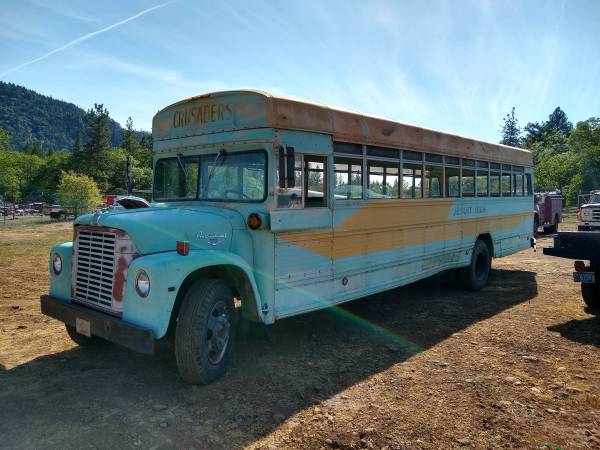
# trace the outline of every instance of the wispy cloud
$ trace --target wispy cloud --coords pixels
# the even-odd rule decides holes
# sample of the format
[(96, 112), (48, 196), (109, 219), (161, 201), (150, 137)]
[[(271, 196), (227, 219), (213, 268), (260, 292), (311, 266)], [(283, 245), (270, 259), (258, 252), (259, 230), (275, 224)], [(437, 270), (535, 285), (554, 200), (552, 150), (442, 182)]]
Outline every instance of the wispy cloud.
[(164, 7), (178, 0), (172, 0), (144, 10), (134, 15), (103, 28), (79, 37), (39, 57), (6, 70), (0, 74), (0, 78), (1, 78), (11, 73), (43, 60), (55, 54), (73, 47), (89, 39), (123, 25), (153, 11)]

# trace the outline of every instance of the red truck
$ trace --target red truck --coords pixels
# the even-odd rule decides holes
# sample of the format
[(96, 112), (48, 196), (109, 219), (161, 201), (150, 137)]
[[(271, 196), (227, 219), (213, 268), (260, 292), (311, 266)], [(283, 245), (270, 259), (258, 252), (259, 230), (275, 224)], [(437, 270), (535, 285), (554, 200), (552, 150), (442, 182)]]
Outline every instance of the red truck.
[(533, 227), (534, 235), (537, 235), (540, 226), (542, 226), (545, 233), (553, 233), (557, 232), (559, 223), (562, 221), (562, 211), (564, 199), (560, 191), (551, 191), (553, 192), (538, 193), (534, 194), (534, 214)]

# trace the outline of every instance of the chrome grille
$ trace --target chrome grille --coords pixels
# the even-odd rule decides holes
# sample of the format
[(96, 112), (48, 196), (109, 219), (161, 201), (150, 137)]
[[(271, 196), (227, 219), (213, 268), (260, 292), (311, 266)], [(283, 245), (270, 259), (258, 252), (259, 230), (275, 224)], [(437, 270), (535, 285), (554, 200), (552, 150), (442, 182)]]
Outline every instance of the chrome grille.
[(595, 221), (600, 221), (600, 208), (592, 208), (592, 221), (597, 222)]
[(74, 300), (102, 309), (113, 310), (113, 284), (115, 268), (115, 254), (116, 234), (111, 232), (79, 230), (76, 241), (75, 258)]

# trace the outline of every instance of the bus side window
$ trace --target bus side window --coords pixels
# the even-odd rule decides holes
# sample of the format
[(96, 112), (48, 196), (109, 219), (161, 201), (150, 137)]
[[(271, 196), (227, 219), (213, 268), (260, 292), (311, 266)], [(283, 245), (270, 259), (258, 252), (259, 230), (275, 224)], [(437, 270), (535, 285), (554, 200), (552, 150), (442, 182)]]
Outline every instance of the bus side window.
[(476, 161), (477, 168), (476, 189), (476, 195), (479, 197), (487, 197), (489, 194), (488, 188), (489, 182), (489, 164), (484, 161)]
[(501, 183), (500, 170), (501, 166), (499, 163), (495, 163), (491, 162), (490, 165), (490, 196), (500, 196), (501, 192)]
[(445, 177), (446, 197), (460, 197), (460, 167), (445, 166)]
[(368, 189), (367, 193), (369, 198), (398, 198), (398, 178), (399, 171), (397, 163), (381, 161), (368, 161)]
[(461, 176), (461, 188), (463, 197), (471, 197), (475, 196), (475, 161), (472, 160), (462, 159), (463, 165)]
[[(277, 208), (303, 208), (303, 200), (302, 196), (303, 186), (302, 158), (303, 154), (295, 153), (294, 175), (295, 177), (295, 187), (289, 188), (278, 186), (277, 195)], [(280, 180), (279, 173), (279, 162), (278, 160), (277, 176), (276, 180)]]
[(335, 200), (354, 199), (362, 199), (362, 161), (363, 160), (336, 156), (334, 158), (334, 172), (335, 176), (334, 185), (334, 196)]
[(425, 169), (425, 175), (424, 196), (430, 198), (436, 198), (442, 196), (442, 187), (441, 182), (443, 170), (442, 166), (430, 165), (426, 165)]
[(526, 195), (529, 196), (533, 195), (532, 182), (531, 174), (526, 174)]
[(502, 168), (501, 183), (501, 188), (502, 196), (510, 197), (512, 193), (511, 182), (512, 177), (511, 172), (511, 166), (502, 164)]
[(304, 205), (306, 208), (311, 207), (323, 207), (327, 206), (327, 189), (326, 176), (327, 170), (326, 157), (324, 156), (306, 155), (304, 157)]

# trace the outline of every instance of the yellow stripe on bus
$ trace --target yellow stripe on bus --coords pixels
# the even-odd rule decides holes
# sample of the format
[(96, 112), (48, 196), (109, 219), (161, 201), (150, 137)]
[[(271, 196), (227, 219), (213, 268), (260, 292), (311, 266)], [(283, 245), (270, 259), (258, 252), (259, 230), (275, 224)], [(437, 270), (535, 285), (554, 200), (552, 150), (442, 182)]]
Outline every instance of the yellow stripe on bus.
[(296, 232), (278, 234), (279, 238), (328, 258), (336, 259), (443, 241), (459, 239), (466, 236), (475, 236), (482, 233), (492, 233), (506, 230), (516, 227), (531, 215), (531, 213), (523, 213), (456, 220), (448, 220), (448, 214), (451, 202), (447, 204), (439, 203), (433, 209), (430, 204), (414, 215), (404, 209), (380, 208), (363, 207), (342, 222), (333, 230)]

